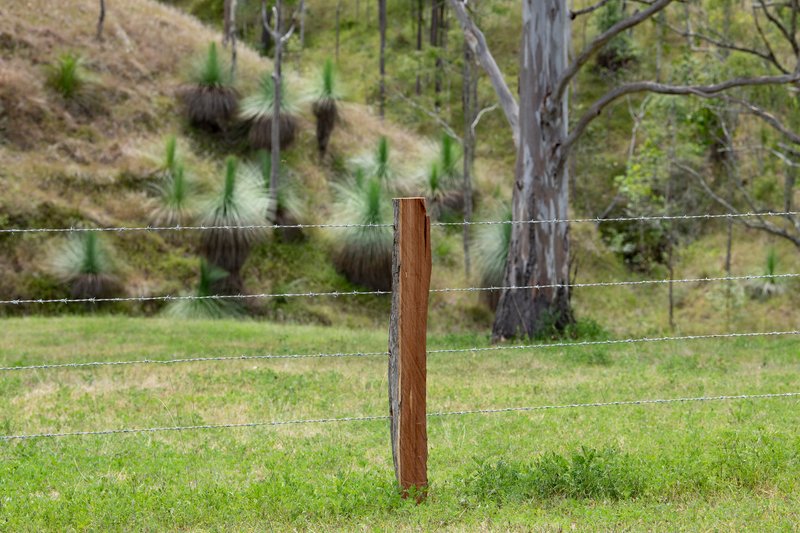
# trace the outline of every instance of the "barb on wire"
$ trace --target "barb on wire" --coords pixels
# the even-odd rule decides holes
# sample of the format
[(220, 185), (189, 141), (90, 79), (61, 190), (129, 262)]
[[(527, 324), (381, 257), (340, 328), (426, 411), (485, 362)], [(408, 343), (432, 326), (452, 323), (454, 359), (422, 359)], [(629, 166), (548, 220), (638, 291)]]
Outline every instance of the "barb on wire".
[[(59, 432), (11, 435), (0, 435), (0, 441), (24, 440), (81, 436), (94, 436), (128, 434), (216, 429), (228, 429), (305, 424), (387, 420), (391, 417), (384, 415), (369, 415), (348, 417), (286, 420), (244, 423), (212, 424), (204, 425), (114, 429), (91, 431)], [(618, 401), (512, 407), (433, 412), (426, 414), (428, 418), (476, 414), (487, 414), (580, 408), (682, 403), (716, 401), (788, 398), (800, 396), (800, 392), (748, 394), (657, 399), (622, 400)]]
[[(0, 228), (0, 234), (53, 233), (94, 232), (142, 232), (175, 231), (238, 230), (269, 229), (353, 228), (390, 228), (394, 225), (389, 223), (377, 224), (357, 224), (309, 224), (275, 225), (264, 224), (250, 225), (229, 225), (151, 226), (87, 227), (38, 228)], [(642, 221), (686, 220), (707, 219), (733, 219), (753, 217), (765, 217), (798, 216), (800, 212), (795, 211), (773, 212), (756, 212), (717, 214), (673, 215), (662, 215), (631, 217), (554, 219), (510, 221), (472, 221), (450, 222), (433, 222), (432, 226), (494, 225), (501, 224), (544, 224), (567, 223), (596, 223)]]
[[(800, 273), (789, 273), (787, 274), (731, 276), (676, 279), (641, 280), (635, 281), (598, 282), (578, 283), (573, 283), (569, 285), (570, 288), (583, 287), (605, 287), (639, 285), (666, 284), (673, 283), (694, 283), (724, 281), (732, 281), (761, 279), (784, 278), (793, 278), (800, 277)], [(451, 288), (431, 289), (431, 292), (466, 292), (512, 290), (558, 288), (563, 287), (563, 284), (544, 284), (540, 285), (506, 286)]]
[(144, 296), (124, 297), (92, 298), (33, 299), (0, 300), (0, 304), (20, 305), (25, 304), (45, 304), (54, 303), (58, 304), (81, 303), (135, 302), (158, 301), (197, 300), (247, 299), (294, 297), (333, 297), (363, 295), (376, 295), (391, 294), (391, 291), (348, 291), (342, 292), (334, 291), (329, 292), (283, 293), (269, 293), (201, 296), (187, 295)]
[(650, 337), (632, 338), (611, 340), (593, 341), (567, 342), (518, 345), (464, 348), (440, 349), (429, 350), (427, 354), (457, 353), (531, 349), (565, 347), (626, 344), (692, 340), (728, 338), (777, 336), (800, 335), (800, 331), (796, 330), (788, 331), (753, 332), (741, 333), (726, 333), (680, 336)]
[[(0, 371), (14, 371), (77, 368), (146, 364), (167, 365), (184, 363), (247, 360), (322, 358), (388, 356), (390, 352), (343, 352), (341, 353), (253, 355), (196, 357), (163, 360), (143, 359), (139, 360), (107, 361), (44, 364), (23, 366), (10, 366), (0, 367)], [(767, 332), (732, 333), (696, 335), (687, 336), (630, 338), (614, 340), (549, 343), (525, 345), (480, 347), (428, 350), (428, 354), (456, 353), (513, 350), (564, 347), (574, 347), (598, 345), (629, 344), (634, 343), (676, 341), (723, 338), (798, 335), (800, 331), (773, 331)]]
[(142, 364), (169, 365), (185, 363), (260, 360), (301, 359), (308, 358), (327, 359), (325, 358), (388, 356), (389, 352), (342, 352), (338, 353), (279, 354), (255, 355), (220, 356), (195, 357), (160, 360), (149, 359), (114, 361), (99, 361), (89, 362), (45, 364), (22, 366), (10, 366), (0, 367), (0, 371), (13, 371), (96, 367), (107, 366), (124, 366)]

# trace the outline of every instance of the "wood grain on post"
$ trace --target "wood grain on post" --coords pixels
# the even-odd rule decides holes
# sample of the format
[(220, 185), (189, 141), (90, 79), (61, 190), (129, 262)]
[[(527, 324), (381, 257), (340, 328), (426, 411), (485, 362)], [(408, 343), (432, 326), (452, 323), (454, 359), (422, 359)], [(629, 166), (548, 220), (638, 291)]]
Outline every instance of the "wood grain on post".
[(389, 387), (392, 449), (395, 471), (398, 483), (406, 495), (411, 487), (419, 488), (421, 497), (427, 484), (426, 370), (426, 340), (428, 303), (431, 269), (430, 220), (426, 213), (425, 198), (394, 199), (394, 243), (392, 272), (393, 276), (392, 305), (389, 335)]

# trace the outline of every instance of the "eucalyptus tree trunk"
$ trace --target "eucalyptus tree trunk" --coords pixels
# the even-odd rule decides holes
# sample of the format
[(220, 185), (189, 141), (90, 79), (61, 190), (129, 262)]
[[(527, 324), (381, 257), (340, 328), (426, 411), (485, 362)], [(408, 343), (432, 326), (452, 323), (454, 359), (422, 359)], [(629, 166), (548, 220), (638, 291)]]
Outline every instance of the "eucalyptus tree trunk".
[[(564, 0), (522, 0), (523, 27), (520, 60), (519, 87), (519, 142), (512, 200), (513, 221), (566, 219), (568, 215), (568, 167), (560, 162), (560, 149), (567, 136), (568, 115), (566, 97), (554, 101), (559, 80), (567, 69), (570, 15)], [(549, 285), (545, 289), (504, 290), (499, 301), (493, 329), (494, 340), (519, 336), (533, 337), (548, 332), (553, 327), (560, 329), (574, 321), (570, 303), (569, 272), (569, 228), (567, 223), (513, 224), (505, 278), (505, 286)]]
[(103, 29), (106, 11), (105, 4), (105, 0), (99, 0), (99, 12), (98, 19), (96, 27), (96, 40), (101, 41), (103, 40)]
[(271, 160), (270, 193), (274, 204), (272, 208), (277, 210), (277, 196), (280, 166), (280, 106), (282, 95), (282, 75), (281, 71), (283, 40), (283, 27), (282, 0), (276, 0), (275, 12), (275, 30), (273, 35), (274, 47), (273, 73), (272, 75), (274, 92), (273, 108), (271, 126), (271, 145), (270, 156)]
[(380, 73), (379, 103), (380, 107), (380, 117), (384, 119), (385, 113), (385, 58), (387, 19), (386, 0), (378, 0), (380, 36), (380, 63), (379, 67)]
[[(463, 184), (464, 218), (465, 222), (470, 222), (472, 218), (473, 199), (472, 194), (472, 173), (475, 156), (475, 137), (473, 127), (477, 109), (477, 75), (473, 72), (474, 56), (469, 46), (465, 41), (464, 46), (464, 55), (462, 96), (464, 125), (463, 148)], [(469, 224), (463, 224), (463, 242), (465, 274), (468, 280), (471, 274), (470, 239)]]

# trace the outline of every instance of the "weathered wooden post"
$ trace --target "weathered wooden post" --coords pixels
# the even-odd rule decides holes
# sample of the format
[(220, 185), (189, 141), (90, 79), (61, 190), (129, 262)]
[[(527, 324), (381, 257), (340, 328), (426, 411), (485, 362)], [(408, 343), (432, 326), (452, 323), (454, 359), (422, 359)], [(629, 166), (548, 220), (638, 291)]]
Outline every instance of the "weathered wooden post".
[(389, 389), (392, 451), (397, 482), (406, 496), (411, 487), (417, 488), (420, 500), (427, 485), (426, 367), (426, 341), (428, 302), (431, 268), (430, 220), (426, 213), (425, 198), (394, 199), (394, 232), (392, 304), (389, 334)]

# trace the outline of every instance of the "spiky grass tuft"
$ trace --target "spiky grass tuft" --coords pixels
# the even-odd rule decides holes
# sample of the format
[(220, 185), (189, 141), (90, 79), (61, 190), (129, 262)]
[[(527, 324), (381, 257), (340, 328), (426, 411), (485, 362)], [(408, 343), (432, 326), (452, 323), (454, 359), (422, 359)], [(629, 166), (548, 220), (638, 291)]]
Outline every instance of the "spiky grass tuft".
[(206, 204), (198, 221), (204, 226), (226, 227), (204, 231), (201, 243), (201, 254), (212, 264), (226, 271), (229, 275), (215, 284), (214, 289), (222, 294), (240, 293), (243, 288), (241, 276), (241, 270), (254, 244), (264, 236), (264, 230), (256, 228), (248, 228), (236, 229), (231, 227), (264, 225), (268, 222), (265, 214), (269, 212), (270, 201), (257, 175), (246, 167), (240, 168), (236, 158), (230, 156), (226, 161), (224, 178), (220, 188)]
[(155, 186), (156, 194), (155, 203), (151, 210), (150, 217), (154, 224), (165, 226), (185, 225), (191, 222), (194, 216), (195, 209), (191, 198), (194, 186), (187, 176), (182, 163), (175, 163), (171, 171), (165, 174), (160, 183)]
[(88, 77), (84, 67), (84, 62), (80, 55), (73, 53), (66, 53), (59, 56), (55, 64), (48, 67), (47, 82), (48, 86), (67, 99), (72, 99), (78, 95), (88, 82)]
[(316, 119), (316, 135), (319, 154), (325, 156), (331, 135), (339, 118), (337, 103), (340, 97), (336, 87), (336, 78), (335, 69), (332, 60), (328, 59), (323, 67), (320, 87), (316, 98), (312, 105), (312, 111)]
[(778, 258), (777, 253), (774, 248), (770, 248), (768, 252), (763, 275), (768, 277), (751, 281), (747, 286), (748, 292), (751, 298), (765, 300), (783, 293), (785, 287), (779, 283), (779, 278), (774, 277), (777, 273)]
[(237, 318), (243, 316), (244, 312), (240, 305), (230, 300), (210, 298), (215, 295), (213, 287), (227, 277), (228, 273), (210, 264), (204, 258), (200, 263), (200, 276), (193, 296), (201, 299), (194, 299), (177, 300), (170, 303), (164, 310), (165, 316), (184, 319), (214, 319)]
[[(497, 287), (503, 285), (507, 261), (508, 251), (510, 245), (512, 228), (511, 224), (498, 224), (478, 227), (472, 245), (474, 251), (475, 265), (480, 278), (480, 286), (485, 287)], [(490, 309), (495, 310), (499, 301), (500, 291), (483, 291), (480, 298)], [(512, 221), (512, 214), (510, 208), (505, 208), (501, 220)]]
[(96, 232), (86, 232), (70, 236), (54, 253), (51, 263), (51, 270), (62, 282), (70, 284), (72, 298), (103, 298), (113, 296), (119, 293), (121, 288), (116, 275), (116, 263), (113, 257), (113, 251)]
[(191, 76), (192, 85), (184, 90), (181, 94), (189, 121), (196, 126), (217, 129), (225, 129), (235, 116), (238, 105), (238, 92), (232, 87), (228, 69), (218, 55), (216, 44), (212, 42), (205, 56), (195, 67)]
[[(351, 282), (376, 290), (390, 290), (393, 239), (391, 227), (367, 227), (365, 228), (354, 228), (350, 231), (337, 233), (333, 258), (336, 267)], [(340, 223), (361, 224), (382, 224), (391, 223), (392, 218), (390, 201), (380, 180), (375, 177), (367, 179), (360, 187), (355, 183), (338, 186), (334, 211), (338, 214)]]
[[(251, 123), (249, 138), (250, 143), (253, 147), (270, 150), (272, 143), (272, 123), (274, 111), (275, 95), (274, 81), (270, 73), (265, 73), (260, 82), (258, 91), (243, 101), (240, 116)], [(297, 130), (297, 120), (293, 113), (295, 109), (291, 101), (291, 96), (287, 91), (287, 86), (285, 82), (281, 86), (279, 107), (280, 135), (279, 142), (281, 150), (288, 148), (295, 141)]]

